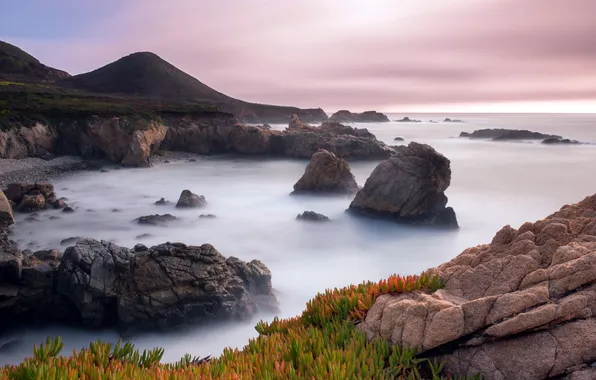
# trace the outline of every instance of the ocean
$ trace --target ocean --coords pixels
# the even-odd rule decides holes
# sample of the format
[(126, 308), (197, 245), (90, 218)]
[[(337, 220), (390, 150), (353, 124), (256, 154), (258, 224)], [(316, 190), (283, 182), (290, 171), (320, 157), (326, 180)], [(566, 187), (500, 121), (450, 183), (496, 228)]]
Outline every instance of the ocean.
[[(516, 228), (525, 222), (544, 218), (564, 205), (576, 202), (596, 192), (596, 145), (551, 146), (533, 142), (498, 142), (458, 138), (460, 132), (486, 128), (527, 129), (596, 144), (596, 115), (528, 114), (389, 114), (391, 121), (406, 116), (424, 121), (420, 123), (353, 124), (360, 128), (366, 128), (387, 144), (396, 146), (395, 137), (429, 144), (451, 160), (452, 180), (446, 194), (462, 228), (454, 232), (402, 226), (390, 222), (356, 219), (345, 213), (353, 197), (290, 196), (293, 185), (303, 174), (307, 160), (225, 156), (199, 157), (196, 162), (181, 161), (160, 164), (148, 169), (111, 169), (106, 173), (82, 172), (54, 181), (58, 197), (67, 197), (78, 212), (66, 215), (56, 211), (43, 212), (38, 223), (25, 222), (26, 215), (18, 215), (13, 238), (25, 247), (32, 242), (39, 248), (60, 248), (61, 239), (78, 236), (109, 240), (128, 248), (139, 242), (149, 246), (169, 241), (190, 244), (210, 243), (226, 256), (234, 256), (245, 260), (260, 259), (271, 269), (281, 308), (280, 317), (291, 317), (301, 313), (307, 301), (318, 292), (368, 280), (378, 280), (393, 274), (415, 274), (449, 260), (468, 247), (489, 242), (500, 227), (508, 224)], [(258, 334), (253, 327), (259, 319), (271, 320), (273, 315), (260, 315), (252, 321), (204, 326), (180, 333), (142, 335), (131, 339), (139, 348), (164, 347), (164, 361), (175, 361), (185, 354), (218, 356), (225, 347), (241, 347)], [(42, 329), (23, 329), (0, 338), (0, 343), (16, 339), (10, 350), (0, 351), (0, 365), (19, 362), (32, 352), (32, 347), (49, 336), (62, 335), (66, 354), (87, 345), (91, 340), (118, 341), (114, 331), (84, 331), (61, 326), (49, 326)], [(173, 207), (183, 189), (204, 195), (208, 202), (207, 208), (199, 210), (178, 210)], [(170, 213), (180, 218), (182, 222), (166, 227), (141, 226), (133, 222), (136, 217), (156, 213)], [(363, 185), (378, 162), (351, 160), (350, 165), (359, 185)], [(331, 217), (332, 222), (322, 224), (298, 222), (295, 215), (308, 209)], [(463, 123), (430, 123), (429, 119), (439, 121), (445, 118), (462, 119)], [(161, 196), (171, 201), (169, 206), (153, 205)], [(216, 219), (198, 219), (200, 213), (216, 214)], [(151, 234), (150, 238), (140, 241), (136, 237), (142, 234)], [(286, 125), (272, 125), (276, 129), (283, 129)], [(49, 220), (52, 215), (60, 216), (59, 220)]]

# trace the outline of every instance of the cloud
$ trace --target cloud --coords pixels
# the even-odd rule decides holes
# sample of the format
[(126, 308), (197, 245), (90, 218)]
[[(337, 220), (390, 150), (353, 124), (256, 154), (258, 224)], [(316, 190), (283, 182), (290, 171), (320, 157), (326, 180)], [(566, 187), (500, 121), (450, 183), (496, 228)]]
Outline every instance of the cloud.
[(374, 108), (389, 110), (411, 105), (596, 99), (596, 2), (589, 0), (452, 0), (448, 2), (441, 0), (372, 0), (368, 2), (353, 0), (304, 0), (300, 2), (223, 0), (208, 2), (185, 0), (154, 2), (131, 0), (114, 7), (112, 14), (102, 14), (101, 22), (92, 23), (71, 38), (58, 40), (32, 39), (17, 41), (46, 63), (77, 73), (93, 69), (134, 51), (152, 51), (207, 84), (229, 95), (251, 101), (312, 107), (361, 109)]

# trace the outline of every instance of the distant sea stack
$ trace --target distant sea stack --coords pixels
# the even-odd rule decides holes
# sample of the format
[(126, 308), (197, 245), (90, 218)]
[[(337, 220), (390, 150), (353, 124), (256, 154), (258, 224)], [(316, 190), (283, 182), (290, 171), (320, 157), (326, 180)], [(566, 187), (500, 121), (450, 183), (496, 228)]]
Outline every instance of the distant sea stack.
[(366, 111), (362, 113), (353, 113), (347, 110), (340, 110), (333, 114), (329, 119), (342, 123), (365, 123), (390, 122), (389, 118), (385, 115), (381, 113), (374, 111)]
[(460, 132), (460, 137), (467, 137), (473, 139), (490, 139), (496, 141), (521, 140), (533, 140), (556, 139), (562, 139), (562, 136), (547, 134), (525, 130), (496, 129), (480, 129), (482, 130), (477, 130), (471, 133), (465, 132)]

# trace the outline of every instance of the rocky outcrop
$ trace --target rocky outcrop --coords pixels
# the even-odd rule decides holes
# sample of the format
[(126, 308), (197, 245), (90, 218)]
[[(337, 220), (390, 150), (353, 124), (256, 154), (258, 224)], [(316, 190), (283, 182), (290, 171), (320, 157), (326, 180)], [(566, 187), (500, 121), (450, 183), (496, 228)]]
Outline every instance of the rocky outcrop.
[(329, 221), (330, 219), (326, 216), (322, 214), (314, 212), (315, 211), (306, 211), (301, 214), (298, 214), (296, 218), (297, 220), (308, 221), (320, 222), (325, 221)]
[(451, 261), (428, 271), (444, 279), (444, 288), (432, 294), (413, 292), (397, 295), (384, 295), (379, 297), (360, 326), (370, 339), (381, 337), (389, 340), (394, 344), (418, 348), (424, 355), (437, 356), (445, 360), (448, 372), (458, 375), (481, 373), (489, 380), (500, 379), (539, 379), (554, 378), (590, 365), (596, 360), (596, 194), (574, 205), (568, 205), (543, 220), (523, 224), (518, 230), (506, 225), (497, 233), (491, 243), (467, 249)]
[(406, 116), (401, 119), (395, 120), (396, 122), (409, 123), (407, 122), (420, 123), (421, 121), (422, 120), (410, 119), (410, 118)]
[(19, 159), (29, 157), (43, 157), (56, 152), (59, 136), (54, 128), (41, 123), (37, 123), (31, 127), (23, 126), (4, 131), (0, 130), (0, 158)]
[(207, 206), (207, 201), (203, 195), (198, 195), (193, 193), (189, 190), (183, 190), (176, 205), (176, 208), (198, 208)]
[(65, 202), (57, 198), (54, 192), (54, 186), (49, 183), (38, 183), (32, 184), (18, 183), (14, 183), (8, 185), (4, 192), (7, 199), (15, 205), (15, 210), (21, 212), (33, 212), (49, 208), (53, 208), (58, 209), (67, 207)]
[(542, 144), (557, 145), (577, 145), (582, 143), (580, 141), (574, 140), (558, 138), (549, 138), (545, 139), (541, 142)]
[(545, 134), (526, 130), (493, 129), (480, 129), (482, 130), (477, 130), (471, 133), (465, 132), (460, 132), (460, 137), (466, 137), (474, 139), (491, 139), (494, 141), (523, 140), (540, 140), (553, 138), (556, 139), (561, 139), (561, 136)]
[(255, 260), (247, 263), (232, 257), (226, 259), (212, 245), (189, 246), (179, 243), (167, 243), (149, 248), (139, 244), (132, 250), (102, 241), (83, 239), (74, 246), (67, 248), (62, 257), (57, 260), (56, 255), (34, 255), (27, 257), (13, 247), (0, 253), (0, 325), (5, 328), (16, 322), (36, 322), (47, 323), (53, 321), (77, 323), (90, 327), (117, 327), (128, 330), (163, 330), (218, 319), (247, 319), (259, 311), (276, 311), (277, 304), (271, 288), (271, 273), (262, 262)]
[(316, 193), (339, 194), (352, 194), (358, 192), (358, 186), (346, 160), (333, 154), (326, 150), (322, 149), (313, 154), (310, 162), (307, 166), (304, 174), (294, 186), (294, 193)]
[(347, 110), (340, 110), (333, 114), (329, 119), (341, 123), (360, 123), (375, 122), (373, 123), (382, 122), (388, 122), (390, 121), (387, 116), (381, 113), (374, 111), (366, 111), (362, 113), (353, 113)]
[(12, 207), (4, 193), (4, 192), (0, 191), (0, 230), (4, 230), (10, 225), (14, 224), (14, 217)]
[(444, 192), (450, 185), (451, 176), (450, 161), (428, 145), (412, 142), (407, 146), (396, 146), (397, 155), (378, 164), (364, 185), (350, 205), (349, 211), (358, 215), (387, 218), (403, 223), (432, 225), (454, 227), (458, 226), (454, 210), (450, 207), (446, 207), (447, 199)]
[(153, 215), (141, 216), (135, 220), (138, 224), (149, 225), (164, 225), (177, 220), (175, 216), (168, 214), (159, 215), (158, 213)]
[(443, 121), (443, 122), (448, 123), (462, 123), (463, 121), (459, 119), (455, 119), (445, 118)]

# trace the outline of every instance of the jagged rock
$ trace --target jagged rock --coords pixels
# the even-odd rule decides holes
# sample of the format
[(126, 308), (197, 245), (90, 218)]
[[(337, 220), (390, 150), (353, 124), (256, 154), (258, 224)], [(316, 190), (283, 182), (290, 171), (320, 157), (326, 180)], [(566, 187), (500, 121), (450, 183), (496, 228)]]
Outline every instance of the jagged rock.
[(177, 220), (178, 219), (174, 216), (170, 214), (158, 215), (160, 214), (157, 214), (153, 215), (149, 215), (140, 217), (136, 219), (137, 223), (147, 225), (164, 225), (170, 222)]
[(358, 192), (358, 186), (347, 162), (347, 161), (322, 148), (313, 155), (310, 162), (307, 166), (304, 174), (294, 186), (294, 193), (323, 193), (352, 194)]
[(482, 130), (477, 130), (471, 133), (465, 132), (460, 132), (460, 137), (466, 137), (474, 139), (491, 139), (494, 141), (521, 140), (538, 140), (554, 138), (555, 139), (562, 139), (561, 136), (545, 134), (526, 130), (493, 129), (480, 129)]
[(155, 202), (155, 205), (166, 205), (170, 203), (169, 201), (165, 200), (165, 198), (160, 198), (159, 200)]
[[(569, 372), (588, 366), (596, 360), (596, 194), (576, 204), (564, 206), (561, 210), (536, 223), (525, 223), (517, 230), (507, 225), (498, 231), (491, 243), (467, 249), (454, 259), (426, 272), (443, 278), (444, 288), (431, 294), (418, 291), (396, 295), (383, 295), (378, 298), (359, 327), (372, 339), (383, 337), (395, 345), (417, 347), (419, 352), (435, 353), (446, 362), (446, 370), (453, 375), (469, 375), (480, 373), (488, 380), (501, 379), (543, 379), (561, 376)], [(581, 375), (593, 374), (589, 371)]]
[(71, 238), (66, 238), (62, 240), (61, 239), (60, 245), (64, 246), (69, 245), (73, 245), (75, 244), (83, 238), (79, 237), (69, 237)]
[(21, 252), (14, 254), (0, 253), (0, 320), (4, 327), (15, 323), (44, 322), (82, 323), (86, 326), (99, 328), (115, 326), (131, 330), (164, 330), (211, 320), (234, 319), (248, 319), (260, 311), (274, 311), (278, 306), (271, 288), (271, 274), (264, 264), (256, 260), (247, 263), (233, 258), (226, 259), (212, 245), (189, 246), (179, 243), (167, 243), (149, 248), (138, 244), (133, 251), (108, 242), (84, 239), (66, 249), (59, 261), (47, 255), (42, 261), (32, 261), (23, 267)]
[(458, 227), (455, 213), (451, 207), (446, 207), (447, 201), (444, 191), (449, 187), (451, 178), (450, 161), (428, 145), (412, 142), (407, 146), (396, 146), (397, 155), (379, 164), (367, 180), (363, 188), (359, 190), (349, 207), (349, 211), (358, 215), (389, 218), (404, 223), (437, 225), (452, 227)]
[(366, 111), (362, 113), (353, 113), (347, 110), (340, 110), (333, 114), (330, 118), (330, 120), (344, 123), (351, 123), (382, 122), (388, 122), (390, 121), (387, 116), (381, 113), (374, 111)]
[(196, 208), (205, 207), (207, 204), (205, 197), (202, 195), (198, 195), (193, 193), (189, 190), (183, 190), (176, 205), (177, 208)]
[(322, 214), (314, 212), (315, 211), (306, 211), (301, 214), (298, 214), (296, 218), (297, 220), (314, 221), (318, 222), (323, 221), (329, 221), (330, 219), (326, 216)]

